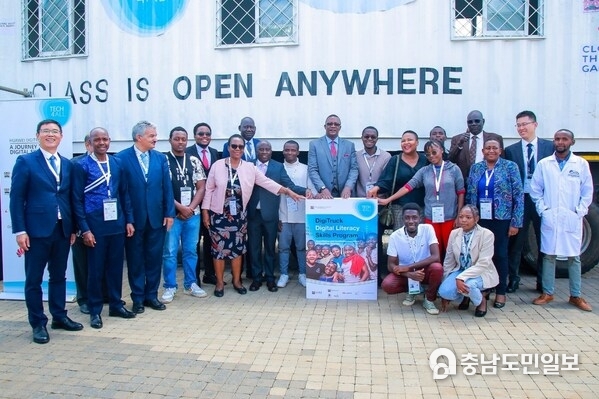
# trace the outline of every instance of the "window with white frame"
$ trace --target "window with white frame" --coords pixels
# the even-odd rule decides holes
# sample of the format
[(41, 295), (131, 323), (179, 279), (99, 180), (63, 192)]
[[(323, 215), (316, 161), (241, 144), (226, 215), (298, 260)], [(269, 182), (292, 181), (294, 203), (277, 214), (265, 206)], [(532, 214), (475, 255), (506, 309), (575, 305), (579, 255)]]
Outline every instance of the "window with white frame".
[(216, 14), (217, 22), (217, 47), (252, 45), (272, 45), (297, 44), (297, 0), (217, 0)]
[(86, 51), (85, 0), (23, 0), (23, 59), (28, 60), (44, 58), (80, 55), (85, 55)]
[(488, 38), (511, 38), (534, 37), (543, 37), (544, 16), (543, 11), (543, 0), (452, 0), (452, 16), (453, 20), (452, 39)]

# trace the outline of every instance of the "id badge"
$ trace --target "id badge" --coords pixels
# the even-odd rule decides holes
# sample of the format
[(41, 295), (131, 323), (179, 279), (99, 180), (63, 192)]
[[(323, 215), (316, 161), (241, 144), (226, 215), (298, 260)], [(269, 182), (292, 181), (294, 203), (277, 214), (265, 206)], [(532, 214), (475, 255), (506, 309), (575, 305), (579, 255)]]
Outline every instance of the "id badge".
[(116, 197), (111, 199), (104, 199), (103, 201), (103, 205), (104, 221), (110, 221), (117, 220), (117, 201)]
[(493, 218), (492, 215), (492, 201), (489, 199), (481, 199), (480, 202), (480, 215), (481, 219), (491, 220)]
[(367, 186), (365, 187), (366, 191), (367, 192), (371, 190), (374, 186), (374, 184), (370, 183), (365, 185)]
[(231, 216), (237, 216), (237, 202), (235, 198), (234, 198), (229, 201), (230, 213)]
[(298, 203), (291, 198), (289, 197), (286, 198), (287, 208), (288, 212), (297, 212), (298, 210)]
[(524, 185), (523, 189), (525, 193), (530, 193), (531, 185), (531, 179), (529, 178), (525, 178), (524, 181)]
[(435, 203), (433, 204), (432, 205), (432, 222), (435, 223), (441, 223), (445, 222), (444, 213), (444, 205), (441, 203)]
[(191, 203), (192, 197), (192, 191), (190, 187), (181, 187), (180, 190), (181, 198), (181, 202), (180, 202), (182, 205), (187, 206)]
[(408, 277), (409, 294), (413, 295), (420, 294), (421, 292), (420, 282), (409, 278)]

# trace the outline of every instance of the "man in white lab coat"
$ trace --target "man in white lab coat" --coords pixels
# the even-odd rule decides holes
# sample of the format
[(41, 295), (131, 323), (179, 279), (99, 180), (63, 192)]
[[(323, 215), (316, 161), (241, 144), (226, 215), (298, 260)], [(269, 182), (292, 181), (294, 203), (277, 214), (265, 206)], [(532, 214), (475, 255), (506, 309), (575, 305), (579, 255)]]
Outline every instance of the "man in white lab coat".
[(583, 218), (587, 213), (593, 197), (593, 184), (588, 161), (570, 152), (570, 147), (575, 143), (574, 134), (570, 130), (562, 129), (554, 133), (554, 154), (539, 161), (532, 178), (530, 195), (541, 218), (541, 250), (544, 254), (542, 276), (543, 294), (532, 302), (536, 305), (544, 305), (552, 301), (554, 292), (556, 257), (567, 257), (569, 275), (570, 303), (584, 311), (592, 311), (591, 307), (581, 296), (581, 269), (580, 256)]

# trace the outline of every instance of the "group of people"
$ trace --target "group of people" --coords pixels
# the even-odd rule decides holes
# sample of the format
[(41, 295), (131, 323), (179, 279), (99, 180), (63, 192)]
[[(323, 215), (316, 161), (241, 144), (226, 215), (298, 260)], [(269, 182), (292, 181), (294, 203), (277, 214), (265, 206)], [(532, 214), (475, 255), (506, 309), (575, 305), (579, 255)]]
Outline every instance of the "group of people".
[[(188, 132), (178, 125), (169, 132), (170, 152), (156, 152), (157, 127), (144, 120), (132, 128), (133, 146), (109, 156), (110, 134), (102, 127), (92, 129), (86, 139), (87, 154), (69, 160), (57, 154), (63, 131), (59, 121), (43, 120), (36, 127), (40, 150), (18, 157), (13, 171), (10, 204), (13, 231), (20, 249), (25, 252), (25, 296), (34, 343), (49, 342), (42, 300), (41, 281), (47, 263), (49, 272), (48, 297), (53, 329), (81, 330), (83, 325), (68, 318), (65, 308), (65, 275), (69, 246), (75, 243), (75, 273), (80, 311), (90, 315), (90, 327), (102, 328), (102, 304), (109, 303), (109, 316), (132, 318), (150, 308), (163, 311), (179, 290), (176, 277), (178, 247), (182, 247), (183, 292), (195, 297), (207, 297), (200, 283), (215, 285), (214, 296), (223, 297), (225, 261), (230, 260), (233, 290), (242, 295), (247, 294), (241, 275), (251, 280), (250, 291), (258, 291), (264, 283), (272, 293), (287, 285), (291, 250), (295, 248), (299, 269), (298, 283), (306, 286), (306, 279), (349, 283), (376, 279), (387, 293), (409, 292), (403, 303), (411, 306), (418, 294), (425, 293), (424, 308), (430, 313), (439, 313), (433, 301), (440, 295), (445, 309), (448, 301), (464, 298), (459, 308), (468, 308), (468, 299), (477, 306), (476, 316), (485, 316), (488, 290), (495, 287), (495, 308), (505, 307), (507, 293), (518, 290), (521, 251), (530, 222), (543, 233), (537, 235), (542, 254), (538, 286), (543, 294), (533, 302), (540, 305), (552, 301), (556, 256), (568, 256), (572, 304), (586, 311), (592, 309), (580, 295), (580, 245), (582, 222), (592, 198), (592, 184), (588, 163), (570, 152), (575, 135), (565, 128), (555, 133), (553, 144), (535, 136), (536, 116), (528, 110), (518, 114), (516, 126), (522, 140), (504, 150), (502, 136), (483, 131), (484, 120), (481, 112), (472, 110), (467, 117), (467, 132), (453, 137), (449, 151), (445, 150), (446, 133), (439, 125), (432, 129), (423, 154), (418, 152), (418, 134), (409, 130), (401, 134), (401, 153), (395, 157), (377, 147), (378, 131), (371, 125), (362, 130), (363, 149), (356, 151), (353, 142), (340, 137), (341, 119), (329, 114), (324, 123), (325, 136), (310, 142), (307, 165), (299, 162), (299, 142), (290, 139), (283, 146), (284, 163), (273, 160), (271, 143), (255, 138), (256, 128), (253, 118), (245, 117), (223, 147), (222, 154), (210, 146), (212, 131), (208, 123), (198, 123), (193, 130), (194, 143), (188, 147)], [(348, 198), (353, 196), (377, 198), (380, 205), (390, 204), (395, 217), (385, 265), (382, 249), (382, 232), (357, 242), (316, 246), (305, 239), (305, 198)], [(123, 251), (126, 256), (132, 306), (128, 311), (122, 298)], [(276, 281), (274, 267), (277, 238), (280, 272)], [(163, 295), (157, 298), (162, 275)]]

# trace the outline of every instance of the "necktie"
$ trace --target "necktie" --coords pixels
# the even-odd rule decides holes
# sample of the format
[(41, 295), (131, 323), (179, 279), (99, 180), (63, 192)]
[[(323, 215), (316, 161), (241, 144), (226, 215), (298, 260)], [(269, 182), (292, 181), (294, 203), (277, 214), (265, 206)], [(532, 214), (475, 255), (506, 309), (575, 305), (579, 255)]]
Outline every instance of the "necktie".
[(330, 147), (331, 155), (334, 159), (335, 158), (337, 157), (337, 153), (335, 141), (331, 141)]
[(477, 141), (477, 135), (471, 135), (471, 143), (469, 151), (470, 158), (471, 164), (474, 164), (476, 159)]
[(251, 140), (246, 142), (247, 154), (247, 156), (248, 160), (254, 159), (253, 148), (252, 141)]
[(534, 172), (535, 166), (534, 161), (533, 150), (533, 146), (531, 143), (527, 144), (527, 169), (528, 177), (531, 177)]
[(206, 153), (207, 152), (206, 149), (203, 149), (202, 152), (202, 162), (205, 169), (208, 170), (209, 168), (209, 164)]
[(141, 153), (141, 159), (145, 169), (144, 173), (145, 171), (146, 173), (149, 168), (149, 158), (147, 153)]
[(58, 175), (58, 168), (56, 162), (56, 157), (53, 155), (51, 155), (49, 159), (50, 164), (51, 166)]

